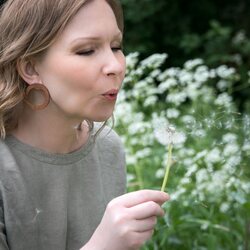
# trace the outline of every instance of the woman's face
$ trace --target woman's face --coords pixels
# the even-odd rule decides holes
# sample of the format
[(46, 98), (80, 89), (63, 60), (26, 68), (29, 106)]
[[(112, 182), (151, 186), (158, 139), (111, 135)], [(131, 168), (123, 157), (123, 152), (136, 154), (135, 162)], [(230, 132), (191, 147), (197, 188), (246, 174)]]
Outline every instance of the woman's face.
[(86, 4), (69, 23), (57, 40), (48, 50), (42, 59), (36, 63), (36, 70), (42, 82), (49, 90), (51, 97), (51, 102), (49, 106), (64, 113), (69, 118), (86, 119), (94, 121), (103, 121), (109, 118), (112, 114), (116, 99), (117, 93), (121, 87), (125, 72), (125, 57), (121, 50), (122, 34), (117, 25), (114, 13), (109, 5), (103, 0), (94, 0)]

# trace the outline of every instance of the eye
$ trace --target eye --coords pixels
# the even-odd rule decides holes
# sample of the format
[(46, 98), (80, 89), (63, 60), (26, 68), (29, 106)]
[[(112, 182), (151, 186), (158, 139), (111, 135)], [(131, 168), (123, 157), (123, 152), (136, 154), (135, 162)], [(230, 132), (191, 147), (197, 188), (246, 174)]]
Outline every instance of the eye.
[(114, 46), (113, 45), (112, 50), (115, 52), (124, 50), (123, 49), (123, 47), (121, 43), (120, 45)]
[(113, 47), (112, 50), (116, 52), (117, 51), (119, 51), (123, 49), (120, 47)]
[(75, 54), (79, 55), (88, 56), (92, 55), (95, 51), (94, 49), (90, 49), (86, 50), (80, 51)]

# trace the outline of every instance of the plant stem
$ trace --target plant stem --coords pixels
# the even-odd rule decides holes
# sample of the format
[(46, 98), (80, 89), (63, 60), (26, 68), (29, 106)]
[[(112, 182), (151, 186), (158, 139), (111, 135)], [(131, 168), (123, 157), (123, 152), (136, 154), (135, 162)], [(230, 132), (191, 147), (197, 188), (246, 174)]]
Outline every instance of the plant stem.
[(161, 189), (161, 191), (164, 191), (166, 186), (169, 174), (170, 166), (171, 168), (172, 158), (172, 147), (173, 147), (172, 143), (169, 143), (168, 148), (168, 153), (167, 164), (164, 178)]
[(141, 167), (138, 165), (136, 165), (135, 168), (135, 170), (138, 182), (139, 188), (139, 189), (143, 189), (144, 187), (144, 185), (141, 171)]

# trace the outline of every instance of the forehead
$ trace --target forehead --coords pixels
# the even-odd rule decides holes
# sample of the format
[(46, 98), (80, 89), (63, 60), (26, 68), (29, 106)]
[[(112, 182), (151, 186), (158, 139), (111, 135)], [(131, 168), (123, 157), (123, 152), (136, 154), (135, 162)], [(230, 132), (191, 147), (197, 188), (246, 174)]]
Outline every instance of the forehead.
[(78, 38), (79, 36), (83, 37), (94, 36), (98, 37), (99, 36), (113, 36), (121, 33), (118, 27), (114, 12), (107, 2), (104, 0), (94, 0), (86, 3), (69, 22), (60, 36), (58, 40), (63, 39), (69, 41)]

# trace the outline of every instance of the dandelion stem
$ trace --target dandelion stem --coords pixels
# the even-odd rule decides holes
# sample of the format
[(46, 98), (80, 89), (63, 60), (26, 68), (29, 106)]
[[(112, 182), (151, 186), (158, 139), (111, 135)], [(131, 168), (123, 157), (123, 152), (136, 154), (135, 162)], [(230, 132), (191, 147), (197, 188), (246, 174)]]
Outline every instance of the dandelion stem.
[(143, 185), (143, 180), (141, 171), (141, 167), (138, 165), (135, 166), (136, 177), (137, 175), (138, 184), (140, 189), (143, 189), (144, 183)]
[(167, 164), (164, 178), (161, 189), (161, 191), (164, 191), (166, 186), (169, 174), (170, 166), (171, 168), (172, 158), (172, 150), (173, 144), (171, 143), (169, 143), (168, 148), (168, 153)]

